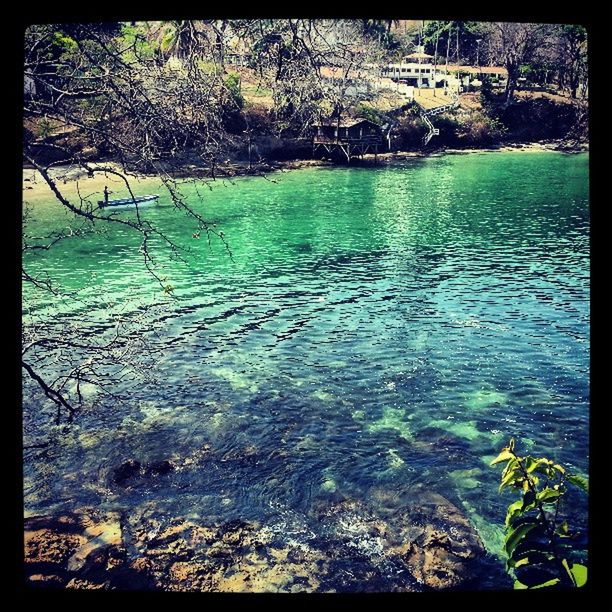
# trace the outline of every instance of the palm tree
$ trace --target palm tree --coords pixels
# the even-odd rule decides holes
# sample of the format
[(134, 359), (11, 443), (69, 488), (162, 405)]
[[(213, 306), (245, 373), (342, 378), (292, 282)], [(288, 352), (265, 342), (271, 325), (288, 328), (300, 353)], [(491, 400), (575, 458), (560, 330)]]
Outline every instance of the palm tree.
[(161, 31), (160, 49), (163, 55), (167, 57), (172, 56), (182, 59), (186, 58), (193, 52), (197, 45), (197, 32), (193, 20), (182, 20), (180, 21), (167, 21)]

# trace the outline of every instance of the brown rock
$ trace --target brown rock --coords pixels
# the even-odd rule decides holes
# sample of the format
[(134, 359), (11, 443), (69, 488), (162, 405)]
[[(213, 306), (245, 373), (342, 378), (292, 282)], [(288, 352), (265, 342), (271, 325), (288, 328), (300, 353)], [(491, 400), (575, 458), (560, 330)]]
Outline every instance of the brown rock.
[(474, 577), (477, 568), (474, 561), (485, 553), (484, 546), (478, 534), (461, 511), (442, 496), (435, 494), (425, 494), (417, 503), (407, 508), (400, 518), (405, 527), (399, 529), (399, 539), (407, 543), (393, 549), (417, 581), (432, 589), (444, 589), (457, 587)]
[(33, 574), (28, 577), (29, 583), (36, 586), (53, 587), (60, 587), (64, 586), (65, 582), (65, 578), (57, 575), (51, 574)]
[(81, 574), (94, 571), (103, 573), (119, 567), (124, 563), (125, 553), (122, 542), (122, 535), (118, 514), (111, 513), (101, 517), (95, 511), (62, 515), (54, 518), (41, 516), (28, 518), (24, 524), (25, 560), (26, 572), (31, 571), (29, 579), (40, 582), (44, 579), (52, 580), (55, 575), (66, 576), (64, 581), (70, 583), (72, 579), (89, 579)]
[(26, 525), (26, 530), (24, 535), (25, 547), (25, 563), (46, 563), (60, 565), (64, 565), (68, 560), (87, 540), (81, 535), (66, 533), (59, 533), (51, 529), (38, 529), (34, 531), (29, 531)]

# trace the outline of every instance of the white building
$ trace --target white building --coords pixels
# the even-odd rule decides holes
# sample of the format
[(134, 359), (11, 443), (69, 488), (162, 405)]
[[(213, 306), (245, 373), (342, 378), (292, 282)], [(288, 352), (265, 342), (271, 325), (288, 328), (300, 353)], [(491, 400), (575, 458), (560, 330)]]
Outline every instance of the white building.
[(446, 86), (446, 76), (440, 66), (433, 63), (433, 56), (424, 53), (421, 48), (417, 48), (417, 51), (404, 57), (400, 63), (391, 63), (382, 69), (382, 76), (407, 85), (418, 88), (427, 88), (442, 87)]

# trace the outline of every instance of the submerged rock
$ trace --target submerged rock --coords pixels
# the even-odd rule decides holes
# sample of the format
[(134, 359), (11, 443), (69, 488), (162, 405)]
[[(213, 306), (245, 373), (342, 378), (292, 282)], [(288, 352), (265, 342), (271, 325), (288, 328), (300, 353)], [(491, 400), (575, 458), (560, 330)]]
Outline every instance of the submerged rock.
[(146, 474), (151, 475), (161, 475), (166, 474), (173, 470), (173, 465), (167, 460), (153, 462), (146, 466), (145, 470)]
[[(484, 551), (480, 538), (462, 513), (445, 498), (437, 494), (412, 492), (409, 504), (401, 496), (390, 496), (383, 514), (361, 501), (326, 497), (318, 498), (309, 515), (292, 514), (305, 528), (297, 531), (283, 528), (282, 524), (267, 526), (238, 519), (219, 524), (179, 519), (163, 521), (138, 512), (126, 517), (123, 526), (118, 514), (89, 510), (55, 517), (33, 517), (26, 521), (25, 554), (26, 572), (30, 583), (74, 589), (137, 589), (174, 591), (257, 592), (414, 591), (460, 587), (477, 574), (477, 561)], [(316, 526), (316, 533), (308, 525)]]
[(122, 464), (113, 471), (112, 479), (114, 483), (123, 486), (127, 481), (140, 473), (141, 465), (139, 461), (130, 459)]
[(394, 584), (390, 584), (385, 576), (376, 576), (379, 584), (391, 590), (455, 589), (475, 577), (479, 569), (478, 561), (485, 553), (483, 543), (475, 530), (457, 507), (440, 495), (432, 493), (423, 493), (412, 503), (397, 509), (391, 509), (384, 516), (378, 515), (361, 502), (343, 502), (320, 512), (319, 518), (326, 526), (331, 540), (342, 542), (345, 547), (368, 558), (373, 568), (387, 567), (390, 573), (401, 574), (403, 569), (407, 572)]
[(128, 487), (141, 478), (148, 478), (167, 474), (173, 470), (174, 466), (170, 461), (166, 460), (155, 461), (150, 463), (142, 464), (138, 461), (130, 458), (112, 471), (112, 482), (122, 487)]
[(397, 551), (407, 568), (415, 579), (427, 587), (435, 589), (445, 589), (458, 587), (472, 579), (477, 575), (479, 568), (477, 560), (485, 555), (484, 546), (478, 534), (463, 513), (447, 499), (436, 493), (425, 493), (415, 502), (394, 517), (393, 524), (396, 529), (390, 542), (392, 551)]

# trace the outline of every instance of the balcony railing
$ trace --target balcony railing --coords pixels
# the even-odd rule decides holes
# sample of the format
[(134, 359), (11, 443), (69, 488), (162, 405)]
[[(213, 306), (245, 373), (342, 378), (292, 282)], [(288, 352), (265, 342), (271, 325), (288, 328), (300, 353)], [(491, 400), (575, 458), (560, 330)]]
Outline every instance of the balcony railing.
[(364, 136), (360, 138), (348, 137), (330, 137), (319, 135), (315, 135), (313, 140), (314, 144), (382, 144), (382, 137), (378, 136)]

